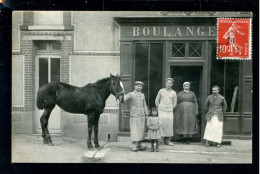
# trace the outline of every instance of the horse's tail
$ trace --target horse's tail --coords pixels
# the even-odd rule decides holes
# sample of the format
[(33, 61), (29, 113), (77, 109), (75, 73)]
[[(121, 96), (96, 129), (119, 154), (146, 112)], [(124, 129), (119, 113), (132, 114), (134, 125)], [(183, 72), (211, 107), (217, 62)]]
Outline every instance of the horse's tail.
[(43, 109), (43, 103), (41, 101), (40, 93), (38, 90), (36, 102), (37, 104), (37, 108), (39, 109)]

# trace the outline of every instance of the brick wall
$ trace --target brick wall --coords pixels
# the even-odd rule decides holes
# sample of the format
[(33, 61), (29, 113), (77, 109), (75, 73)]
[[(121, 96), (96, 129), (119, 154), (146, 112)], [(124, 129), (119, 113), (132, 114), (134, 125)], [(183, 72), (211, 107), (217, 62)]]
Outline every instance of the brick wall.
[[(21, 54), (24, 55), (24, 96), (24, 106), (25, 111), (33, 111), (35, 106), (35, 51), (32, 40), (21, 40)], [(29, 32), (21, 32), (21, 36), (22, 36), (28, 33)]]
[(73, 50), (73, 33), (71, 32), (67, 33), (65, 32), (64, 34), (70, 35), (72, 39), (70, 40), (61, 41), (61, 75), (60, 79), (61, 77), (61, 82), (68, 83), (69, 83), (69, 75), (70, 71), (69, 73), (70, 61), (69, 56), (72, 54)]
[(67, 25), (71, 25), (71, 12), (69, 12), (65, 11), (64, 13), (63, 11), (63, 24), (67, 26)]
[(33, 12), (29, 11), (31, 12), (23, 12), (23, 25), (28, 26), (28, 25), (32, 25), (33, 23)]

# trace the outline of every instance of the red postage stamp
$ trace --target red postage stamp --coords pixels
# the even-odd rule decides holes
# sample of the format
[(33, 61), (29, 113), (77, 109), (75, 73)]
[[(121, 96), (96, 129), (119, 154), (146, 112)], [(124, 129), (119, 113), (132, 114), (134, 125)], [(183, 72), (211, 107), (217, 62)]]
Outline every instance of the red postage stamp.
[(251, 19), (247, 18), (246, 19), (236, 18), (218, 18), (217, 23), (218, 23), (217, 50), (217, 59), (235, 59), (250, 60), (251, 58)]

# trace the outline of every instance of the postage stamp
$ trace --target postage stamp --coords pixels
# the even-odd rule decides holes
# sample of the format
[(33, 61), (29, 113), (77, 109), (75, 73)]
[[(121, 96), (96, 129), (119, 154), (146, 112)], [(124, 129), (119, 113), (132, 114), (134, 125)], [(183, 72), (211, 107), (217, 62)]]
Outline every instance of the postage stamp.
[(250, 60), (251, 58), (251, 45), (252, 47), (251, 40), (251, 19), (249, 18), (218, 18), (217, 23), (218, 34), (217, 39), (217, 59), (233, 59)]

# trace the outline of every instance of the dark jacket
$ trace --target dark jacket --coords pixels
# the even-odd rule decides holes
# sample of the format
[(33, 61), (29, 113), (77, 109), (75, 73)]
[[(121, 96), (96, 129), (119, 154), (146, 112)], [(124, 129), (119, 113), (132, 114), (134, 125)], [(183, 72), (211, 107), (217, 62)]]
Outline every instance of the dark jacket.
[(209, 121), (214, 114), (215, 113), (218, 117), (219, 121), (223, 121), (223, 113), (226, 111), (227, 107), (226, 101), (224, 97), (223, 96), (219, 94), (216, 96), (215, 96), (212, 94), (208, 96), (205, 103), (205, 109), (207, 112), (206, 116), (205, 116), (207, 121)]

